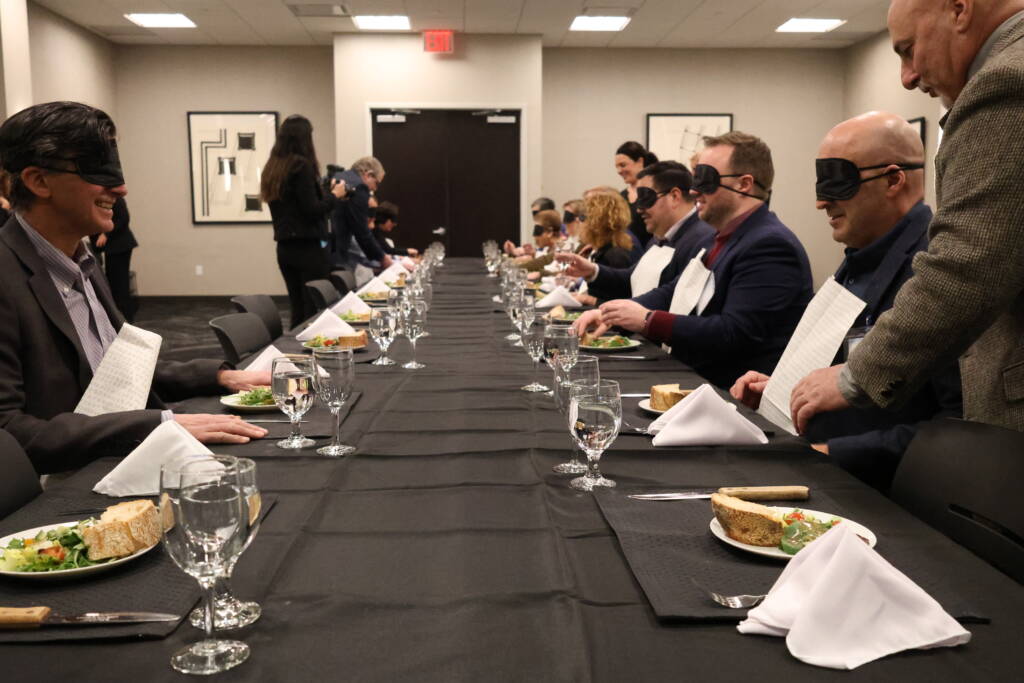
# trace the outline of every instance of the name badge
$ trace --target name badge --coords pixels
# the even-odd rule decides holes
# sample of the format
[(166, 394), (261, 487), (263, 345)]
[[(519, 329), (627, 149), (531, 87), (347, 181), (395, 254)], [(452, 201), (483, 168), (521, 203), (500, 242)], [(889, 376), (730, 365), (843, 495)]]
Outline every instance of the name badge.
[(872, 328), (872, 326), (863, 326), (851, 328), (844, 339), (843, 346), (843, 358), (840, 360), (845, 363), (849, 358), (854, 349), (863, 339)]

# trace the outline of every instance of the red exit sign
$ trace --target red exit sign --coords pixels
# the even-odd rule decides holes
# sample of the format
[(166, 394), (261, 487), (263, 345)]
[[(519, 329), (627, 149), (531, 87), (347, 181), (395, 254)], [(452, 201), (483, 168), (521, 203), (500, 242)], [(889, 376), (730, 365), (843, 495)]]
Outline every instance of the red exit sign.
[(449, 54), (453, 53), (454, 47), (454, 38), (452, 30), (428, 30), (423, 32), (424, 44), (424, 51), (428, 53), (440, 53)]

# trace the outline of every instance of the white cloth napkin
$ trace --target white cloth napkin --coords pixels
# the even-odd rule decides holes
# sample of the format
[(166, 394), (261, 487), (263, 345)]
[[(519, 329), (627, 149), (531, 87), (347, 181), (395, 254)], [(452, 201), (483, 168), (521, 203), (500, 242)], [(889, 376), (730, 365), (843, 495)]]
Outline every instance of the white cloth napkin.
[(672, 247), (662, 246), (653, 246), (645, 252), (634, 268), (630, 276), (631, 294), (634, 297), (640, 296), (658, 287), (661, 274), (664, 268), (671, 262), (675, 251)]
[(272, 344), (268, 346), (249, 363), (245, 366), (244, 370), (249, 371), (268, 372), (272, 370), (272, 363), (275, 358), (285, 355)]
[(74, 413), (93, 416), (132, 410), (140, 410), (146, 407), (162, 339), (160, 335), (125, 323), (115, 339), (107, 349)]
[(329, 310), (324, 310), (317, 319), (304, 330), (295, 336), (298, 341), (308, 341), (319, 335), (329, 338), (355, 334), (355, 330), (350, 325), (339, 318), (337, 314)]
[(536, 308), (550, 308), (557, 305), (561, 305), (566, 308), (580, 308), (581, 304), (566, 290), (564, 286), (558, 286), (547, 295), (536, 303)]
[(416, 262), (410, 257), (402, 257), (400, 261), (401, 265), (409, 272), (413, 272), (417, 266)]
[(357, 290), (356, 294), (385, 294), (391, 290), (379, 277), (375, 277)]
[(390, 267), (381, 272), (377, 277), (383, 282), (392, 281), (397, 281), (400, 277), (404, 277), (408, 275), (408, 272), (404, 266), (400, 263), (393, 263)]
[(197, 455), (208, 455), (212, 453), (181, 425), (173, 419), (164, 422), (151, 432), (147, 438), (121, 461), (116, 467), (95, 485), (93, 491), (113, 497), (137, 496), (151, 496), (159, 494), (161, 466), (179, 457)]
[(971, 635), (923, 590), (858, 538), (848, 525), (841, 523), (803, 549), (791, 560), (762, 603), (748, 613), (748, 618), (737, 626), (743, 634), (785, 636), (788, 649), (793, 656), (809, 664), (836, 669), (851, 669), (884, 656), (905, 650), (955, 646), (969, 642)]
[(358, 297), (354, 292), (349, 292), (338, 302), (329, 308), (332, 312), (339, 315), (347, 313), (362, 314), (371, 312), (372, 308)]
[(556, 280), (556, 276), (546, 276), (541, 278), (541, 283), (539, 288), (542, 292), (549, 293), (553, 291), (557, 287)]
[(649, 426), (648, 432), (655, 435), (652, 442), (654, 446), (673, 446), (752, 445), (765, 444), (769, 441), (763, 431), (737, 412), (734, 405), (726, 401), (708, 384), (703, 384), (663, 414)]

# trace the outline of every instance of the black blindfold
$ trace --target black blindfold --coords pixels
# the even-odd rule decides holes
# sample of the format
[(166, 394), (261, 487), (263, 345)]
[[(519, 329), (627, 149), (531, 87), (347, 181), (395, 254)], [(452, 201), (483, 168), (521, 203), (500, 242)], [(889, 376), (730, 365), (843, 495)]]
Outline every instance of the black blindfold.
[[(855, 196), (863, 183), (885, 177), (899, 170), (904, 171), (922, 169), (924, 164), (910, 163), (890, 163), (859, 167), (852, 161), (840, 158), (820, 158), (815, 161), (817, 178), (816, 185), (816, 196), (819, 201), (834, 201), (848, 200)], [(887, 168), (895, 165), (895, 169), (862, 179), (860, 175), (860, 171)]]
[(757, 199), (767, 201), (772, 192), (766, 188), (755, 178), (754, 183), (767, 193), (768, 197), (762, 197), (720, 184), (722, 178), (741, 177), (748, 174), (720, 174), (715, 167), (705, 164), (698, 164), (694, 169), (692, 189), (699, 193), (707, 195), (715, 193), (720, 187), (732, 192)]

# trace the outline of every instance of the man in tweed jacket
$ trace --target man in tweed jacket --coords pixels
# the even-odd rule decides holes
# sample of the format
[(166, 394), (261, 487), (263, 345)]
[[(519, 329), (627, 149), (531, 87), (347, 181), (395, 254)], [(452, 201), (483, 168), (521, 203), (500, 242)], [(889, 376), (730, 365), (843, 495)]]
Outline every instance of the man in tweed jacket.
[(901, 58), (903, 86), (940, 97), (950, 110), (942, 121), (944, 140), (936, 158), (938, 209), (929, 228), (931, 246), (913, 260), (914, 277), (902, 287), (891, 310), (882, 317), (844, 365), (813, 372), (795, 387), (790, 404), (794, 422), (800, 430), (815, 413), (843, 408), (851, 404), (895, 408), (911, 396), (944, 361), (961, 355), (964, 418), (1024, 431), (1024, 194), (1021, 190), (1024, 156), (1024, 0), (892, 0), (888, 25), (895, 50)]

